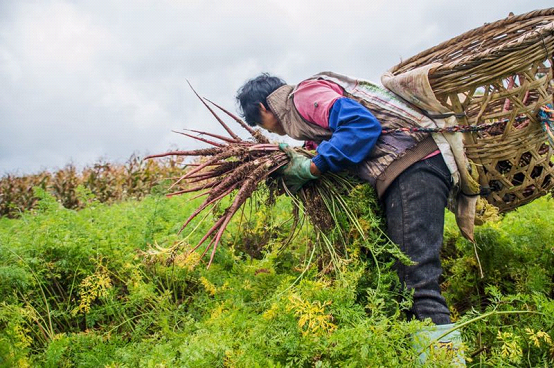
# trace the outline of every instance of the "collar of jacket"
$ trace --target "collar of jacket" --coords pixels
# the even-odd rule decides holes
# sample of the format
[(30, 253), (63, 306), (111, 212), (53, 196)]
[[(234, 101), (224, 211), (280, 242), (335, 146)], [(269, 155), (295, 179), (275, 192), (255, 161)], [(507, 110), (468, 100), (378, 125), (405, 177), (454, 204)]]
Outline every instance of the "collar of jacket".
[[(289, 133), (286, 115), (288, 114), (293, 106), (292, 99), (292, 93), (294, 90), (295, 86), (289, 85), (283, 85), (271, 93), (266, 99), (270, 109), (281, 123), (288, 136)], [(299, 138), (291, 137), (297, 139)]]

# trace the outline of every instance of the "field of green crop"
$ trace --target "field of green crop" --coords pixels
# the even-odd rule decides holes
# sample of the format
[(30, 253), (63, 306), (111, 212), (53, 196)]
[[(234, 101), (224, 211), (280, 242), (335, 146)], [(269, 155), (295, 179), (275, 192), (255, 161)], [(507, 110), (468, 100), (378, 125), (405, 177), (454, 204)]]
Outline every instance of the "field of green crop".
[[(231, 224), (210, 268), (206, 269), (207, 257), (200, 258), (203, 246), (195, 253), (187, 254), (211, 223), (211, 214), (190, 228), (195, 230), (177, 235), (182, 223), (200, 202), (185, 196), (168, 198), (158, 194), (108, 205), (97, 200), (92, 192), (78, 190), (79, 201), (87, 204), (79, 211), (64, 208), (49, 194), (37, 188), (38, 205), (16, 219), (0, 218), (0, 366), (89, 367), (324, 367), (413, 366), (417, 355), (411, 348), (410, 335), (425, 323), (405, 319), (404, 311), (409, 308), (410, 296), (400, 286), (392, 267), (396, 259), (394, 248), (378, 235), (364, 239), (352, 234), (346, 247), (330, 253), (328, 244), (305, 222), (294, 238), (289, 239), (292, 222), (290, 202), (282, 198), (270, 209), (265, 205), (251, 204)], [(485, 276), (481, 277), (473, 245), (460, 237), (452, 217), (448, 216), (443, 250), (444, 292), (464, 340), (468, 366), (554, 366), (554, 200), (544, 197), (504, 217), (501, 221), (478, 227), (476, 235), (479, 258)], [(375, 234), (379, 223), (363, 209), (370, 196), (362, 190), (352, 204), (364, 229)]]

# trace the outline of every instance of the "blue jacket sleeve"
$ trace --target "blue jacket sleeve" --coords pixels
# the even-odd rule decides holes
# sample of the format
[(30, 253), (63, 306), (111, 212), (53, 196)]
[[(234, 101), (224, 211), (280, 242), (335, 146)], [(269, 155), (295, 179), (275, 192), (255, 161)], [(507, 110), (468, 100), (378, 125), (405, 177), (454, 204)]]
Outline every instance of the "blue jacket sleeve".
[(314, 163), (321, 172), (331, 171), (336, 172), (347, 168), (363, 161), (363, 159), (369, 155), (381, 133), (381, 124), (370, 111), (359, 103), (349, 98), (340, 98), (334, 102), (329, 115), (329, 128), (333, 133), (331, 137), (328, 141), (323, 141), (317, 148), (317, 155), (312, 159)]

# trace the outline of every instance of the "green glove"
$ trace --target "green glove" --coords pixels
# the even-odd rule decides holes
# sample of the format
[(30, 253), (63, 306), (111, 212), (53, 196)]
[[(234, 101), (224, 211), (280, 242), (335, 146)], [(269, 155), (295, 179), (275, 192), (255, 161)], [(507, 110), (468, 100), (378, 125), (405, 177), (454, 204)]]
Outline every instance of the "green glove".
[(286, 153), (290, 160), (289, 164), (286, 165), (281, 172), (286, 186), (292, 193), (296, 193), (304, 184), (311, 180), (319, 178), (312, 174), (310, 170), (312, 160), (296, 152), (285, 143), (280, 143), (279, 148)]

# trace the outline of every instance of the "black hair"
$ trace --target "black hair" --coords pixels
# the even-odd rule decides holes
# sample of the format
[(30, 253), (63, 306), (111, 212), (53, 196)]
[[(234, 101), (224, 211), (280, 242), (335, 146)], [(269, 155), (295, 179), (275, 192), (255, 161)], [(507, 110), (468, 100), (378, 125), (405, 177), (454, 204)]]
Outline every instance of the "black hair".
[(260, 102), (264, 105), (266, 109), (269, 109), (266, 99), (270, 94), (280, 87), (286, 84), (283, 80), (267, 73), (262, 73), (262, 74), (246, 82), (243, 86), (238, 89), (236, 98), (239, 104), (241, 115), (250, 126), (254, 126), (260, 122)]

